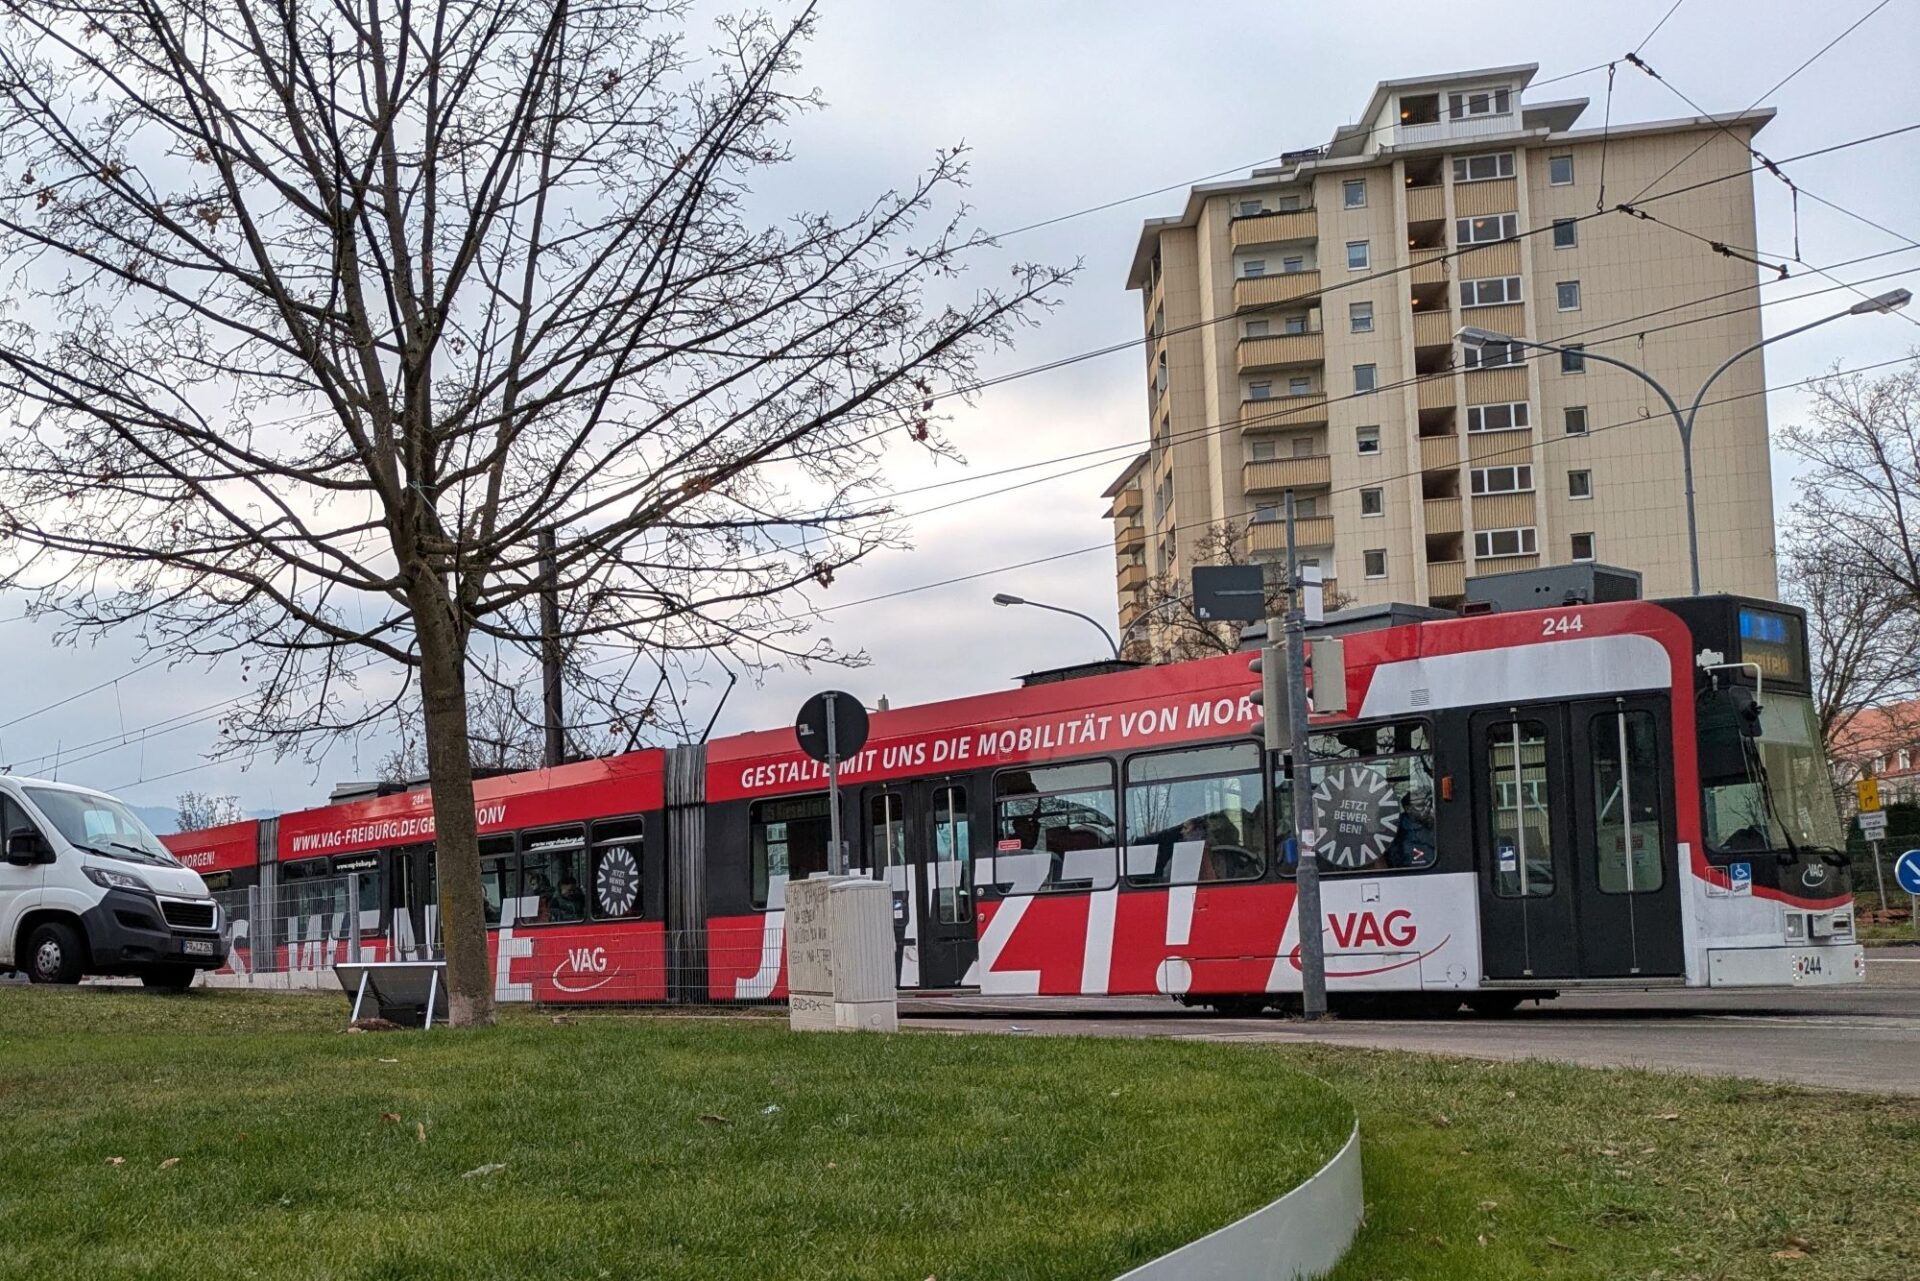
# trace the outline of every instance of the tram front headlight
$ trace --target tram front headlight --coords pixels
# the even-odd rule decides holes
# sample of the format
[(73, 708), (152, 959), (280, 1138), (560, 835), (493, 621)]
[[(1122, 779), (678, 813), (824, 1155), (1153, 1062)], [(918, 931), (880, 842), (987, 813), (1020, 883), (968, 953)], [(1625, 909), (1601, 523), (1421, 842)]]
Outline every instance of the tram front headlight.
[(1786, 917), (1786, 938), (1791, 942), (1804, 940), (1807, 933), (1807, 922), (1804, 914), (1796, 912), (1787, 912)]

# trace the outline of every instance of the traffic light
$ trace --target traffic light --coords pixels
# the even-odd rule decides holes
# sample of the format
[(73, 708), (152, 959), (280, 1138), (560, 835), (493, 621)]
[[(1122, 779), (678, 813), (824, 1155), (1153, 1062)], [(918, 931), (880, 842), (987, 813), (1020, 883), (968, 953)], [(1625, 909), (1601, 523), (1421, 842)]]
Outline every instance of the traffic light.
[(1285, 644), (1270, 630), (1268, 644), (1249, 663), (1250, 672), (1261, 677), (1261, 686), (1250, 693), (1250, 699), (1263, 713), (1265, 745), (1269, 752), (1282, 752), (1288, 749), (1290, 740), (1290, 710), (1287, 655)]

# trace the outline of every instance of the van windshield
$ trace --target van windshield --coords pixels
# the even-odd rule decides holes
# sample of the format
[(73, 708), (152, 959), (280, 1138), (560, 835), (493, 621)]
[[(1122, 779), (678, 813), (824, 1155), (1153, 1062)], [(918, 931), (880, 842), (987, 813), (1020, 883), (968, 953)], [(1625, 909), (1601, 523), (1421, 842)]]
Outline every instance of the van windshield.
[(176, 860), (138, 817), (119, 801), (101, 795), (50, 788), (25, 787), (26, 795), (69, 843), (100, 855), (151, 865), (177, 866)]

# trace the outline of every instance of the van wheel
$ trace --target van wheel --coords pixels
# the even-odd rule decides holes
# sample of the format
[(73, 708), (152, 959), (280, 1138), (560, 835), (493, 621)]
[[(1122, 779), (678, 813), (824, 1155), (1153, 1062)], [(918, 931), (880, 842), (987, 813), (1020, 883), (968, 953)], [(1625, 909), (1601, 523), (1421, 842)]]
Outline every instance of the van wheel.
[(31, 982), (41, 984), (76, 984), (81, 977), (84, 963), (83, 944), (77, 931), (65, 922), (49, 921), (38, 926), (28, 933), (24, 954), (28, 976)]
[(196, 972), (193, 967), (178, 965), (161, 965), (143, 971), (140, 976), (144, 986), (157, 990), (180, 992), (187, 990), (192, 983)]

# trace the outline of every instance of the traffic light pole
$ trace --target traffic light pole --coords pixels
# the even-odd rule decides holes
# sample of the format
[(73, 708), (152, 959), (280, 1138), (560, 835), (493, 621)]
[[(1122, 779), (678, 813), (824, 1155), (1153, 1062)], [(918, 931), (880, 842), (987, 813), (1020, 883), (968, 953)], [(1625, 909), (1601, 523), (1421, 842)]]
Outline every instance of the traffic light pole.
[[(1285, 496), (1289, 604), (1282, 627), (1287, 659), (1289, 736), (1292, 756), (1291, 778), (1296, 849), (1296, 900), (1304, 1017), (1310, 1020), (1321, 1018), (1327, 1011), (1322, 911), (1318, 861), (1314, 840), (1309, 714), (1306, 685), (1305, 592), (1298, 567), (1294, 497), (1290, 489)], [(1274, 635), (1274, 619), (1268, 621), (1270, 643), (1282, 639)]]

